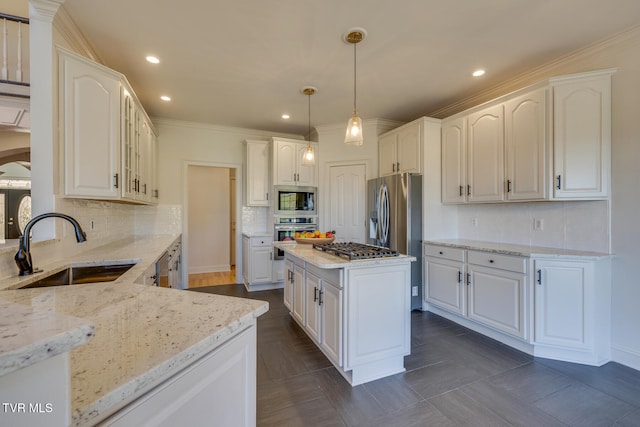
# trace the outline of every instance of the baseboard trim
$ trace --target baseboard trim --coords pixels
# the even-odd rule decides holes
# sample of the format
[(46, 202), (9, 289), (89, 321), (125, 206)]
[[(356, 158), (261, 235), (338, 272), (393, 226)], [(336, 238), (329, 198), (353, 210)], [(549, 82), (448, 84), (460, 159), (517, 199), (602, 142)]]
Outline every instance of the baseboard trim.
[(636, 370), (640, 370), (640, 353), (631, 349), (625, 347), (619, 346), (611, 346), (611, 357), (612, 361), (616, 362)]

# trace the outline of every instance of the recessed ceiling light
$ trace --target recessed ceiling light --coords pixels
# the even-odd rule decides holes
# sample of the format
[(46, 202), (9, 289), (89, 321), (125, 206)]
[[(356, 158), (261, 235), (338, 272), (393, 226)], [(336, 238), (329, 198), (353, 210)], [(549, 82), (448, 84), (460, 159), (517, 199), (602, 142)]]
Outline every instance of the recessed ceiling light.
[(146, 57), (146, 59), (147, 61), (154, 64), (158, 64), (160, 62), (158, 58), (154, 56), (150, 55)]
[(282, 119), (290, 119), (290, 115), (288, 114), (282, 114)]
[(167, 101), (171, 101), (171, 98), (168, 96), (164, 95), (160, 97), (161, 99), (161, 100), (165, 101), (169, 102)]
[(484, 75), (486, 70), (480, 69), (475, 71), (471, 74), (475, 77), (478, 77)]

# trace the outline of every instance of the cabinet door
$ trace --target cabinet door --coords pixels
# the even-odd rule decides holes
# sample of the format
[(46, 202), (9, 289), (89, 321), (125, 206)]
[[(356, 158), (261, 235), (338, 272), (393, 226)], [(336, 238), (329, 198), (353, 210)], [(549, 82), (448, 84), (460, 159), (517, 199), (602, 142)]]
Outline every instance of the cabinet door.
[(269, 206), (269, 160), (268, 143), (260, 141), (247, 141), (246, 146), (246, 159), (247, 171), (246, 190), (247, 206)]
[(493, 328), (520, 338), (526, 338), (526, 312), (525, 308), (526, 288), (526, 275), (502, 270), (469, 264), (468, 269), (469, 274), (468, 279), (468, 317)]
[(306, 294), (305, 299), (306, 319), (305, 324), (305, 328), (309, 336), (315, 341), (319, 343), (321, 339), (321, 313), (319, 303), (319, 295), (321, 291), (321, 279), (312, 273), (307, 272), (306, 276), (305, 287)]
[(466, 160), (465, 143), (466, 139), (465, 118), (459, 118), (442, 123), (442, 203), (464, 203), (466, 199)]
[(251, 262), (251, 283), (271, 283), (272, 277), (272, 265), (273, 249), (269, 246), (262, 247), (252, 247), (250, 256)]
[(295, 144), (283, 141), (274, 141), (274, 185), (296, 185), (297, 171), (297, 161), (296, 163), (297, 148)]
[(507, 200), (536, 200), (545, 198), (546, 188), (545, 182), (546, 166), (546, 89), (541, 89), (532, 93), (521, 96), (505, 103), (506, 152)]
[[(297, 144), (296, 149), (296, 158), (297, 170), (296, 184), (302, 186), (307, 186), (316, 187), (316, 166), (305, 166), (301, 164), (303, 156), (307, 149), (308, 145), (307, 142), (303, 144)], [(317, 147), (314, 147), (314, 151), (317, 156)]]
[(422, 161), (421, 138), (421, 126), (419, 123), (398, 132), (397, 141), (397, 166), (396, 170), (400, 173), (422, 173)]
[(138, 165), (138, 130), (137, 109), (133, 97), (127, 90), (123, 88), (122, 97), (122, 124), (122, 197), (132, 200), (136, 199), (136, 185)]
[(456, 313), (463, 315), (466, 313), (466, 296), (465, 273), (463, 263), (449, 260), (429, 257), (425, 257), (424, 261), (425, 287), (424, 297), (426, 302)]
[(504, 199), (504, 132), (503, 105), (497, 105), (472, 114), (468, 118), (467, 157), (467, 201), (474, 202), (500, 201)]
[(293, 303), (294, 293), (293, 280), (294, 264), (289, 260), (284, 260), (284, 271), (285, 275), (284, 280), (284, 305), (289, 311), (293, 311)]
[(393, 133), (388, 135), (384, 136), (379, 139), (379, 176), (384, 176), (396, 174), (397, 160), (397, 133)]
[(145, 202), (151, 202), (152, 197), (152, 162), (153, 158), (152, 147), (152, 133), (149, 121), (141, 113), (140, 115), (139, 127), (140, 125), (138, 149), (139, 147), (139, 156), (138, 173), (139, 179), (137, 196), (137, 200)]
[(305, 272), (303, 268), (297, 265), (294, 265), (293, 282), (293, 309), (292, 313), (294, 318), (303, 326), (305, 322)]
[(343, 320), (342, 316), (343, 308), (343, 291), (329, 282), (323, 281), (319, 304), (321, 308), (321, 334), (322, 332), (321, 347), (330, 360), (339, 366), (343, 365), (342, 354), (342, 342)]
[(603, 198), (608, 196), (609, 188), (611, 107), (610, 94), (610, 75), (602, 77), (573, 80), (554, 84), (553, 89), (554, 119), (554, 197), (559, 198)]
[(65, 195), (70, 196), (110, 199), (117, 199), (120, 195), (119, 183), (120, 163), (120, 83), (118, 77), (96, 65), (61, 53), (60, 58), (61, 67), (62, 133), (64, 153)]
[(592, 275), (592, 267), (591, 263), (546, 260), (542, 261), (535, 260), (535, 343), (547, 344), (576, 348), (587, 348), (591, 345), (590, 334), (590, 291), (589, 286)]

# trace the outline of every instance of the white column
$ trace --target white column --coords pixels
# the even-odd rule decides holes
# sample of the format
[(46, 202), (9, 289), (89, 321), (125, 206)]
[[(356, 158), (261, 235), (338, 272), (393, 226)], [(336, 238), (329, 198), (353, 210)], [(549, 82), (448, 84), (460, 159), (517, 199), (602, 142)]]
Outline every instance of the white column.
[[(60, 6), (66, 0), (29, 0), (30, 34), (30, 63), (31, 85), (30, 91), (31, 135), (32, 204), (33, 216), (55, 210), (54, 184), (54, 138), (58, 138), (55, 131), (57, 127), (54, 121), (54, 110), (57, 102), (54, 98), (54, 88), (57, 83), (53, 81), (54, 71), (53, 19)], [(55, 221), (44, 221), (34, 229), (34, 241), (55, 238)]]

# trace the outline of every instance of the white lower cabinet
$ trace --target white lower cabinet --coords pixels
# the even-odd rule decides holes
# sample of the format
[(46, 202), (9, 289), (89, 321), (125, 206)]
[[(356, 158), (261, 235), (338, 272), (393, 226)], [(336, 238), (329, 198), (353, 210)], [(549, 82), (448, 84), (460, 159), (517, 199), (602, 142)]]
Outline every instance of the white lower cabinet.
[(284, 305), (289, 311), (293, 311), (293, 277), (294, 265), (291, 260), (285, 260), (284, 263), (285, 278), (284, 283)]
[(256, 420), (256, 329), (254, 325), (191, 365), (150, 390), (134, 401), (98, 425), (103, 426), (172, 426), (181, 425), (200, 426), (209, 425), (232, 426), (255, 426)]
[(599, 366), (610, 360), (610, 301), (611, 295), (610, 260), (605, 257), (532, 257), (505, 255), (486, 251), (470, 250), (430, 244), (426, 244), (424, 250), (425, 281), (424, 298), (427, 309), (535, 356)]
[(273, 265), (273, 255), (272, 236), (267, 236), (249, 237), (245, 235), (243, 238), (243, 275), (245, 287), (249, 290), (255, 290), (256, 285), (271, 284), (273, 275), (272, 271)]

